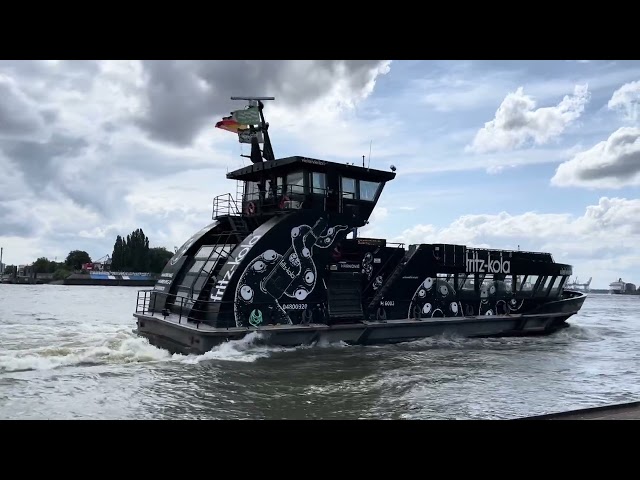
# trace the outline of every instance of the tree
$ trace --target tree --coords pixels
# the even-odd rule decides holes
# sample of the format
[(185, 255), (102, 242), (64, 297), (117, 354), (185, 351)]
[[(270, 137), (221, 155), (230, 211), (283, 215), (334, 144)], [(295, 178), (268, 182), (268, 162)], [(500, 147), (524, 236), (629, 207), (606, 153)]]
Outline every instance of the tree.
[(86, 251), (72, 250), (68, 255), (65, 261), (65, 265), (70, 268), (74, 270), (79, 270), (82, 268), (82, 264), (86, 263), (90, 263), (92, 261), (90, 257)]
[(56, 264), (44, 257), (39, 257), (33, 264), (34, 269), (36, 273), (53, 273), (56, 268)]
[(114, 247), (111, 258), (112, 257), (111, 270), (116, 271), (122, 271), (124, 264), (124, 250), (125, 246), (122, 237), (118, 235), (115, 242)]
[(130, 234), (124, 239), (118, 235), (115, 242), (112, 257), (112, 264), (111, 269), (114, 271), (148, 271), (150, 266), (149, 241), (142, 229), (138, 228)]
[(70, 273), (66, 268), (62, 267), (61, 268), (57, 268), (53, 273), (53, 280), (63, 280), (68, 277)]
[(163, 247), (155, 247), (149, 249), (149, 271), (152, 273), (161, 273), (168, 261), (175, 255)]

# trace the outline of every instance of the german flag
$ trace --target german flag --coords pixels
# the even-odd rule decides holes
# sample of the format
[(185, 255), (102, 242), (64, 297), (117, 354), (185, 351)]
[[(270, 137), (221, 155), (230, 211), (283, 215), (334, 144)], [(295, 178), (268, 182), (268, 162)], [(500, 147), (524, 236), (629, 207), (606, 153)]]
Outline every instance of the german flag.
[(222, 120), (216, 123), (215, 127), (218, 128), (229, 131), (233, 133), (238, 133), (238, 129), (248, 129), (249, 127), (248, 125), (244, 125), (239, 123), (230, 116), (222, 118)]

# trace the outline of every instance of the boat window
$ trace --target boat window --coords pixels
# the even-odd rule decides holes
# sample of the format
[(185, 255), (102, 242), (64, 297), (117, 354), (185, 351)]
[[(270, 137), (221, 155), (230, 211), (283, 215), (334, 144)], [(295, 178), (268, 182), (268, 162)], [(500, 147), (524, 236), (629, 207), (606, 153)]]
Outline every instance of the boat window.
[(535, 293), (535, 296), (539, 297), (543, 297), (547, 295), (547, 290), (550, 285), (552, 278), (551, 276), (543, 276), (540, 281), (539, 286)]
[(436, 277), (438, 281), (443, 281), (447, 283), (451, 288), (451, 290), (455, 291), (455, 287), (454, 278), (453, 274), (446, 274), (438, 273)]
[(282, 195), (283, 191), (283, 177), (279, 176), (278, 178), (277, 176), (277, 195)]
[(538, 275), (531, 275), (527, 276), (521, 287), (521, 291), (526, 292), (532, 292), (538, 279)]
[(527, 275), (518, 275), (516, 278), (516, 290), (519, 291), (519, 292), (523, 290), (528, 277)]
[(318, 172), (312, 172), (312, 192), (310, 193), (317, 194), (324, 194), (326, 187), (326, 174)]
[(205, 266), (204, 269), (205, 272), (211, 272), (211, 271), (215, 264), (217, 259), (212, 259), (208, 261)]
[(475, 283), (474, 274), (472, 274), (465, 277), (464, 282), (460, 288), (460, 290), (469, 291), (474, 291), (475, 289)]
[(291, 193), (304, 193), (304, 175), (302, 171), (290, 173), (287, 176), (287, 190)]
[(213, 250), (214, 246), (205, 246), (201, 247), (197, 254), (195, 256), (196, 258), (201, 259), (208, 259), (208, 258)]
[(551, 289), (550, 294), (552, 296), (558, 295), (559, 291), (560, 283), (561, 283), (564, 277), (560, 276), (556, 276)]
[(358, 197), (362, 200), (370, 201), (374, 201), (381, 182), (377, 182), (365, 181), (361, 180), (359, 183), (360, 197)]
[(341, 184), (342, 196), (345, 198), (355, 199), (356, 188), (355, 179), (345, 177), (341, 177)]
[(273, 197), (273, 183), (274, 183), (271, 179), (267, 179), (265, 183), (265, 185), (266, 197), (269, 198)]
[(245, 200), (247, 201), (251, 200), (255, 200), (259, 198), (259, 186), (258, 182), (255, 182), (247, 181), (245, 185)]
[(195, 273), (199, 272), (202, 267), (205, 263), (205, 261), (196, 261), (189, 271), (191, 273)]

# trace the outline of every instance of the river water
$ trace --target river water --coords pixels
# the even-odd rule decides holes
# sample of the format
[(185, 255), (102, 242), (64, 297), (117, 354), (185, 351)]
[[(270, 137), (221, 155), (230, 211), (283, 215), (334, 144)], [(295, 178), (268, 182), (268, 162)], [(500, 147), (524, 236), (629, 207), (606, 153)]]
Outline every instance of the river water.
[(202, 356), (171, 355), (133, 334), (136, 296), (135, 288), (37, 285), (0, 285), (0, 419), (506, 419), (640, 399), (640, 296), (589, 295), (580, 314), (571, 320), (573, 326), (549, 337), (496, 339), (468, 339), (445, 336), (389, 346), (348, 346), (341, 344), (284, 349), (254, 346), (251, 339), (228, 343)]

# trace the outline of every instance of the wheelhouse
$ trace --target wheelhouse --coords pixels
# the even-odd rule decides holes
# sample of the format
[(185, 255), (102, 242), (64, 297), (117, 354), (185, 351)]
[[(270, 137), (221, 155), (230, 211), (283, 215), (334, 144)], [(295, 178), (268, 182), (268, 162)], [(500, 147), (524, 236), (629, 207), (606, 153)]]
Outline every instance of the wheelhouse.
[(386, 182), (395, 178), (395, 173), (298, 156), (256, 163), (227, 174), (227, 178), (242, 182), (237, 201), (242, 210), (243, 215), (267, 219), (271, 216), (283, 213), (292, 209), (312, 209), (320, 211), (351, 214), (356, 227), (364, 225), (369, 217), (379, 198)]

